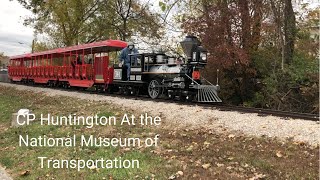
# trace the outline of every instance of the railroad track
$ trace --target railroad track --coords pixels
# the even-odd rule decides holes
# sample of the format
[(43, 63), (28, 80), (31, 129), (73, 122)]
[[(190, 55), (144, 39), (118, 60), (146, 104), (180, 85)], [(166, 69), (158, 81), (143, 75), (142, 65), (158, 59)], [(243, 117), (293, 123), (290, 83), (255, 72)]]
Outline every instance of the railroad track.
[[(151, 99), (147, 96), (125, 96), (126, 99), (142, 100), (146, 100), (159, 102), (172, 103), (179, 105), (186, 105), (195, 106), (195, 105), (203, 107), (203, 108), (216, 109), (223, 111), (236, 111), (242, 113), (256, 113), (260, 116), (268, 116), (268, 115), (280, 117), (284, 119), (298, 119), (315, 121), (319, 121), (319, 114), (304, 113), (285, 111), (275, 110), (269, 109), (257, 108), (238, 106), (234, 106), (228, 105), (221, 103), (203, 103), (187, 102), (183, 102), (178, 100), (158, 99), (153, 100)], [(99, 93), (103, 95), (108, 95), (110, 96), (123, 98), (123, 95), (117, 94), (111, 94)], [(89, 91), (85, 91), (87, 93), (93, 93), (95, 92)], [(84, 91), (79, 91), (79, 92), (83, 92)]]
[[(298, 119), (315, 121), (319, 121), (319, 114), (304, 113), (285, 111), (274, 110), (270, 109), (256, 108), (249, 107), (235, 106), (228, 105), (220, 103), (204, 103), (184, 102), (176, 100), (161, 99), (157, 99), (153, 100), (146, 96), (132, 96), (126, 95), (125, 97), (126, 99), (155, 101), (156, 102), (174, 103), (178, 105), (200, 106), (207, 109), (216, 109), (222, 111), (236, 111), (242, 113), (256, 113), (260, 116), (266, 116), (270, 115), (280, 117), (286, 119), (292, 118), (293, 119)], [(69, 89), (67, 89), (57, 88), (60, 90), (71, 91), (72, 91), (91, 94), (108, 95), (109, 96), (123, 98), (124, 96), (125, 95), (115, 94), (99, 93), (95, 91)], [(46, 88), (48, 87), (38, 86), (34, 86), (37, 87)], [(28, 85), (20, 84), (14, 84), (17, 85), (22, 85), (26, 86)]]
[[(242, 113), (256, 113), (260, 116), (268, 116), (268, 115), (280, 117), (284, 119), (290, 119), (290, 118), (294, 119), (298, 119), (314, 121), (319, 121), (320, 123), (319, 114), (303, 113), (286, 111), (274, 110), (270, 109), (256, 108), (250, 107), (236, 106), (228, 105), (221, 103), (195, 103), (187, 102), (171, 101), (172, 104), (173, 103), (181, 104), (186, 105), (195, 105), (200, 106), (207, 109), (217, 109), (221, 111), (236, 111)], [(167, 102), (171, 102), (167, 100), (156, 100), (158, 101)]]
[(260, 116), (266, 116), (270, 115), (285, 118), (283, 119), (288, 119), (290, 118), (295, 119), (299, 119), (315, 121), (319, 121), (319, 114), (304, 113), (285, 111), (274, 110), (270, 109), (256, 108), (247, 107), (235, 106), (223, 105), (224, 104), (221, 105), (213, 106), (219, 108), (220, 110), (231, 111), (236, 111), (246, 113), (256, 113)]

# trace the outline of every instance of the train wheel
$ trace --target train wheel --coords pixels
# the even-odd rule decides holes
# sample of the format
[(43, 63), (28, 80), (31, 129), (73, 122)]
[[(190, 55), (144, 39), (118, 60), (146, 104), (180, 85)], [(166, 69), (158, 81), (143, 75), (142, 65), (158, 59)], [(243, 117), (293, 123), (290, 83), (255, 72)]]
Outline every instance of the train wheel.
[(155, 80), (150, 81), (148, 87), (148, 93), (151, 98), (154, 99), (158, 98), (161, 94), (162, 88), (160, 87), (156, 87), (160, 85), (160, 82), (158, 80), (154, 79)]

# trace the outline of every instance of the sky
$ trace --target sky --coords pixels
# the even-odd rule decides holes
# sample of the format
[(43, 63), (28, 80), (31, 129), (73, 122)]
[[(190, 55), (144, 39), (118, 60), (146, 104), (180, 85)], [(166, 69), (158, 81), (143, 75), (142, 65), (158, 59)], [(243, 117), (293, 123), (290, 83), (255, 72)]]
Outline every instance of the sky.
[[(25, 9), (15, 0), (10, 1), (8, 0), (0, 0), (0, 53), (4, 52), (5, 55), (10, 56), (27, 53), (31, 52), (31, 46), (34, 35), (32, 27), (27, 27), (23, 25), (23, 20), (27, 17), (32, 15), (31, 12)], [(303, 0), (309, 3), (313, 6), (320, 5), (319, 0)], [(155, 0), (156, 3), (151, 3), (157, 6), (152, 8), (158, 9), (158, 2), (160, 0)], [(172, 36), (169, 36), (168, 39), (173, 39)], [(173, 34), (171, 32), (167, 34)], [(146, 0), (141, 0), (144, 1)]]
[(5, 55), (9, 56), (27, 53), (31, 52), (31, 46), (33, 38), (33, 29), (29, 27), (23, 26), (23, 21), (25, 17), (32, 15), (29, 11), (25, 9), (15, 0), (11, 1), (7, 0), (1, 0), (0, 5), (0, 52), (4, 52)]

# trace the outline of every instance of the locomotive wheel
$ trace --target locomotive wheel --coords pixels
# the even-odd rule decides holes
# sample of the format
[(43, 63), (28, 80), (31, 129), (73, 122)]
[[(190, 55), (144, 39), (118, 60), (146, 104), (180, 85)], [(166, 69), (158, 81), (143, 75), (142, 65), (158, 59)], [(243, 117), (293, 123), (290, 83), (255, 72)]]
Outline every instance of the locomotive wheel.
[(148, 95), (153, 99), (154, 99), (158, 98), (161, 94), (162, 88), (160, 87), (155, 87), (161, 84), (160, 83), (158, 80), (154, 79), (153, 81), (152, 79), (149, 83), (148, 88)]

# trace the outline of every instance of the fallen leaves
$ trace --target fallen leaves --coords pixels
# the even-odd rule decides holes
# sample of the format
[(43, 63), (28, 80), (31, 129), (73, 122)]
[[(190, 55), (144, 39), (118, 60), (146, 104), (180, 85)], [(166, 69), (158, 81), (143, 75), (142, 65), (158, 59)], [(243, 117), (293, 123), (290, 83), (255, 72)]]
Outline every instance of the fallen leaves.
[(209, 142), (205, 141), (203, 144), (203, 148), (209, 148), (210, 144)]
[(295, 145), (302, 146), (304, 146), (307, 144), (305, 142), (301, 141), (297, 141), (292, 143)]
[(193, 150), (194, 146), (192, 145), (190, 145), (186, 150), (187, 152), (191, 152)]
[(176, 175), (172, 175), (167, 179), (172, 180), (173, 180), (177, 178)]
[(231, 161), (235, 158), (233, 157), (228, 157), (227, 159), (230, 161)]
[(20, 176), (26, 176), (30, 175), (30, 170), (26, 170), (22, 172), (21, 171)]
[(183, 176), (184, 172), (183, 174), (183, 171), (178, 171), (176, 174), (179, 176)]
[(211, 167), (211, 164), (209, 163), (205, 164), (204, 165), (203, 163), (202, 168), (207, 169)]
[(210, 143), (206, 141), (205, 140), (204, 145), (210, 145)]
[(219, 163), (215, 164), (219, 167), (223, 167), (225, 165), (221, 163)]
[(236, 136), (233, 134), (231, 134), (227, 137), (230, 139), (234, 138)]
[(255, 174), (255, 176), (248, 179), (251, 180), (256, 180), (263, 179), (267, 176), (263, 174)]
[(183, 176), (184, 172), (183, 174), (183, 171), (178, 171), (176, 174), (172, 175), (167, 179), (172, 180), (173, 180), (178, 178), (182, 176)]
[(276, 156), (280, 158), (284, 156), (283, 155), (281, 151), (277, 151)]

